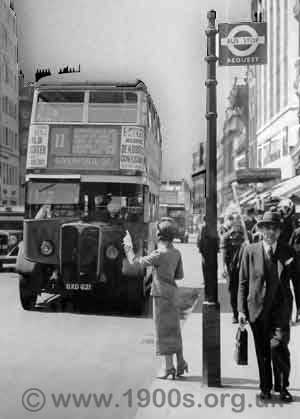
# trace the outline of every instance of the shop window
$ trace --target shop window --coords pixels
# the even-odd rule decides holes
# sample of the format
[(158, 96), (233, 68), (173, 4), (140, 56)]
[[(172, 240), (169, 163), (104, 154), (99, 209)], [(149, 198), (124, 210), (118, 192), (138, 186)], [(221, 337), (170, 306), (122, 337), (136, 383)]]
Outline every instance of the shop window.
[(276, 160), (280, 159), (281, 155), (281, 138), (276, 138), (270, 142), (270, 152), (269, 161), (272, 162), (276, 161)]

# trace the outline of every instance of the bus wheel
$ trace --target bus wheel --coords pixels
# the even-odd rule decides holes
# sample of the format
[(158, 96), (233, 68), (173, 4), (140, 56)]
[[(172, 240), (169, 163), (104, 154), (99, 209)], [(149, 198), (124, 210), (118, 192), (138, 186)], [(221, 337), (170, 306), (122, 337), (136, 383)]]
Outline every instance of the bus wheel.
[(21, 305), (24, 310), (30, 310), (34, 308), (37, 298), (37, 291), (31, 289), (28, 279), (21, 275), (20, 274), (19, 283), (19, 293)]
[(143, 278), (136, 278), (134, 279), (129, 279), (128, 282), (128, 291), (127, 295), (128, 309), (129, 312), (135, 314), (142, 314), (144, 310), (145, 306), (146, 298), (144, 287), (144, 283)]

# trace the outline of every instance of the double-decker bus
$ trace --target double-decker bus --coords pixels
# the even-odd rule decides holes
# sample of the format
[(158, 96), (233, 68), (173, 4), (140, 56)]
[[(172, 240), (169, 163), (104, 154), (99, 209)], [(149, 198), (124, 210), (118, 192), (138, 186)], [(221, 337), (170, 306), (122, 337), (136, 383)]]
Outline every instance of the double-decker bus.
[(88, 80), (80, 73), (43, 77), (35, 87), (28, 146), (25, 189), (25, 207), (24, 240), (19, 252), (16, 269), (20, 276), (19, 286), (21, 303), (24, 309), (30, 309), (35, 305), (38, 295), (43, 292), (67, 295), (92, 294), (106, 298), (119, 298), (135, 311), (142, 309), (151, 281), (152, 270), (136, 271), (127, 263), (123, 251), (122, 240), (127, 230), (131, 233), (136, 254), (143, 255), (155, 248), (155, 226), (158, 218), (161, 165), (161, 134), (159, 117), (145, 84), (141, 81), (123, 83)]

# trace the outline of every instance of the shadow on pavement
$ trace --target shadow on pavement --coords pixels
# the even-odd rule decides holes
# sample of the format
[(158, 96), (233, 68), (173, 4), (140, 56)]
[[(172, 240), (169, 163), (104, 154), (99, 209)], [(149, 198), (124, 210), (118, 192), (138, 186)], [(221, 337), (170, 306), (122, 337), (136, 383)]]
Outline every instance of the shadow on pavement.
[[(152, 318), (153, 313), (152, 308), (152, 298), (149, 296), (145, 301), (143, 309), (141, 313), (135, 313), (128, 307), (128, 303), (125, 299), (119, 300), (98, 299), (92, 296), (81, 297), (77, 296), (70, 298), (58, 295), (43, 295), (39, 299), (34, 310), (42, 312), (65, 313), (78, 314), (95, 315), (119, 316), (145, 318)], [(180, 313), (181, 319), (186, 319), (196, 301), (199, 296), (200, 290), (186, 287), (178, 287)]]
[[(223, 377), (222, 378), (222, 383), (221, 387), (224, 388), (254, 389), (258, 389), (259, 384), (258, 380), (249, 379), (245, 378)], [(186, 376), (183, 376), (177, 379), (181, 380), (179, 381), (193, 382), (197, 382), (201, 384), (202, 384), (202, 376), (190, 375)]]
[(144, 304), (144, 307), (142, 312), (138, 314), (132, 312), (128, 306), (127, 301), (116, 301), (104, 299), (97, 299), (91, 296), (89, 297), (77, 297), (69, 298), (57, 295), (46, 298), (42, 298), (36, 305), (34, 309), (36, 311), (52, 313), (68, 313), (73, 314), (119, 316), (145, 318), (152, 318), (152, 310), (150, 302), (150, 298), (147, 298)]

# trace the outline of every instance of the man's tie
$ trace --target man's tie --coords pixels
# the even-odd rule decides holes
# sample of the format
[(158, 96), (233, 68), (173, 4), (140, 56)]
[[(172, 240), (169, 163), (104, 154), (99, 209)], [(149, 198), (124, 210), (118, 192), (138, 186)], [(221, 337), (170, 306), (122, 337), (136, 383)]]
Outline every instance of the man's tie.
[(271, 262), (274, 263), (276, 262), (275, 256), (273, 251), (273, 247), (272, 249), (271, 245), (268, 251), (268, 255), (270, 259)]
[(268, 255), (270, 263), (271, 275), (271, 279), (273, 280), (276, 278), (278, 278), (277, 259), (273, 251), (272, 247), (270, 247), (268, 251)]

